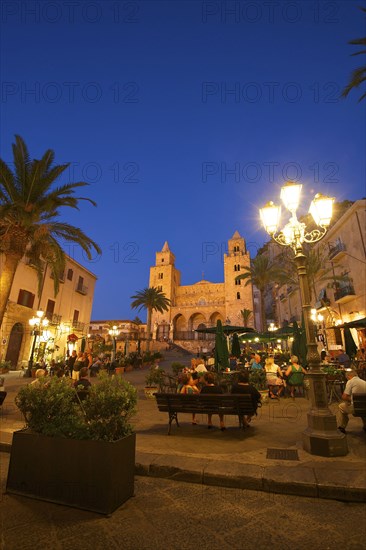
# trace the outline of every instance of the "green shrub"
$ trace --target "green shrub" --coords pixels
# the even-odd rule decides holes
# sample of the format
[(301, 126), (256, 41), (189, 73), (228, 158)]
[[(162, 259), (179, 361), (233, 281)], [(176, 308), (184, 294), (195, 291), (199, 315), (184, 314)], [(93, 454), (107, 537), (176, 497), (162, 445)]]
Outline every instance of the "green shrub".
[(75, 390), (67, 379), (40, 379), (37, 383), (24, 386), (20, 389), (15, 399), (15, 403), (24, 416), (27, 426), (35, 432), (49, 436), (79, 439), (91, 439), (113, 441), (132, 433), (132, 427), (130, 421), (132, 416), (135, 412), (137, 392), (133, 386), (120, 377), (110, 377), (105, 373), (100, 373), (99, 382), (89, 388), (87, 398), (80, 403)]
[(149, 371), (145, 378), (145, 383), (147, 387), (150, 387), (159, 386), (162, 382), (164, 378), (165, 370), (159, 367), (153, 366), (149, 369)]
[(172, 370), (174, 375), (177, 376), (185, 367), (185, 365), (179, 362), (172, 362), (171, 367)]

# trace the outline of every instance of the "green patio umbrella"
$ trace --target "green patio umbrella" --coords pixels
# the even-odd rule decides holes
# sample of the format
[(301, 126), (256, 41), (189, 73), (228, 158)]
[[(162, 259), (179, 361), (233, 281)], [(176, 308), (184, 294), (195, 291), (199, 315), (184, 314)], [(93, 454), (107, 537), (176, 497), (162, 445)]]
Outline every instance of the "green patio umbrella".
[(304, 325), (304, 321), (302, 327), (299, 327), (296, 321), (294, 321), (293, 326), (294, 331), (293, 334), (294, 339), (292, 344), (291, 353), (299, 358), (300, 363), (304, 368), (307, 364), (307, 351), (306, 334)]
[(357, 351), (357, 347), (355, 343), (349, 327), (350, 326), (345, 326), (344, 330), (344, 334), (345, 350), (347, 355), (352, 359), (356, 356)]
[(223, 331), (221, 320), (218, 320), (217, 322), (215, 342), (215, 368), (217, 372), (224, 369), (229, 368), (229, 355), (226, 337)]
[(239, 358), (241, 354), (241, 350), (240, 345), (239, 338), (237, 333), (234, 333), (232, 339), (232, 345), (231, 352), (232, 356)]

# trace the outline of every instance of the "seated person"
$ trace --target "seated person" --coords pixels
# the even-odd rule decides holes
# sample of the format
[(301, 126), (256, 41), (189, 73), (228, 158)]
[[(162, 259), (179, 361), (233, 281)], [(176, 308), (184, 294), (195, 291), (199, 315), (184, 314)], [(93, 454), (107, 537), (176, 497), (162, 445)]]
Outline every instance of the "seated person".
[[(269, 396), (271, 399), (275, 399), (281, 395), (284, 389), (284, 382), (282, 376), (282, 372), (279, 366), (275, 364), (273, 356), (269, 356), (265, 361), (266, 380), (267, 382), (269, 392)], [(275, 396), (274, 389), (277, 388), (277, 393)]]
[[(204, 380), (205, 384), (201, 390), (201, 394), (222, 394), (223, 392), (222, 388), (218, 385), (215, 384), (215, 378), (214, 373), (210, 372), (206, 372), (204, 376)], [(225, 431), (224, 419), (223, 415), (219, 414), (220, 422), (220, 427), (221, 431)], [(212, 414), (208, 414), (208, 429), (212, 429)]]
[[(346, 428), (349, 420), (348, 416), (354, 412), (353, 401), (353, 394), (366, 393), (366, 381), (359, 378), (356, 371), (352, 369), (347, 369), (345, 373), (346, 374), (347, 382), (342, 397), (342, 401), (338, 407), (337, 420), (338, 428), (342, 433), (346, 433)], [(366, 419), (362, 417), (363, 426), (363, 430), (366, 431)]]
[[(198, 389), (197, 385), (198, 381), (198, 376), (194, 377), (189, 373), (184, 373), (181, 377), (180, 383), (177, 390), (178, 393), (187, 394), (196, 394), (200, 393), (199, 387)], [(197, 425), (196, 416), (193, 412), (192, 417), (192, 425)]]
[(349, 368), (350, 364), (350, 358), (348, 354), (342, 349), (339, 350), (339, 354), (337, 357), (338, 362), (341, 366), (345, 368)]
[(197, 365), (196, 366), (194, 370), (198, 373), (202, 373), (207, 372), (207, 370), (204, 364), (202, 363), (201, 363)]
[(251, 359), (250, 364), (251, 369), (263, 369), (263, 368), (260, 362), (261, 360), (259, 354), (254, 354), (253, 363)]
[(286, 371), (287, 382), (290, 388), (291, 395), (292, 399), (294, 396), (295, 386), (303, 386), (303, 378), (302, 374), (306, 374), (305, 370), (302, 366), (298, 364), (298, 357), (294, 355), (290, 356), (290, 365)]
[[(261, 400), (261, 396), (257, 389), (249, 383), (249, 374), (246, 372), (240, 372), (238, 375), (238, 382), (232, 386), (231, 393), (234, 394), (250, 394), (252, 398), (253, 407), (255, 410), (255, 414), (259, 404)], [(243, 429), (248, 428), (252, 418), (252, 415), (243, 415), (242, 421)]]
[(88, 378), (89, 371), (88, 367), (82, 367), (79, 372), (79, 379), (74, 382), (74, 388), (78, 390), (82, 390), (87, 389), (91, 386), (91, 384)]

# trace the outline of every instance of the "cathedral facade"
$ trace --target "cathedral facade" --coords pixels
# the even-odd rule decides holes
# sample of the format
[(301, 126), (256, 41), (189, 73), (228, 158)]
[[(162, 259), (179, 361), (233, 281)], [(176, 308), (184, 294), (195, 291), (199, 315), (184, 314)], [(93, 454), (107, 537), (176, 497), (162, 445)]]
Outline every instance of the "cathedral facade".
[(156, 265), (150, 268), (150, 274), (149, 287), (155, 287), (162, 291), (171, 302), (169, 310), (162, 314), (156, 311), (152, 312), (152, 321), (153, 339), (179, 341), (198, 339), (198, 334), (194, 332), (196, 329), (214, 326), (219, 318), (223, 324), (230, 322), (231, 325), (243, 325), (243, 320), (240, 311), (247, 308), (253, 312), (253, 292), (251, 283), (245, 286), (246, 280), (234, 280), (245, 268), (250, 266), (250, 258), (244, 238), (236, 231), (233, 236), (228, 242), (228, 251), (224, 256), (224, 281), (220, 283), (214, 283), (204, 280), (191, 285), (181, 285), (181, 273), (175, 266), (175, 257), (166, 241), (161, 251), (156, 253)]

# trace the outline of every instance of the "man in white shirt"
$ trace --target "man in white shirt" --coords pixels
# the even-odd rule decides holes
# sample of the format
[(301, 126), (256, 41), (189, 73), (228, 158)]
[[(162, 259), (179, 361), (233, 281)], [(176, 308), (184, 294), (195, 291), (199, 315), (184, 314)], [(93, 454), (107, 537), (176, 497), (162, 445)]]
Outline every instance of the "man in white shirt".
[[(346, 427), (349, 420), (348, 416), (354, 412), (352, 396), (357, 393), (366, 393), (366, 382), (358, 377), (357, 372), (352, 369), (346, 369), (346, 373), (347, 383), (344, 392), (342, 396), (342, 401), (339, 405), (339, 408), (337, 416), (337, 420), (338, 428), (342, 433), (346, 433)], [(366, 420), (362, 418), (363, 424), (363, 428), (366, 432)]]

